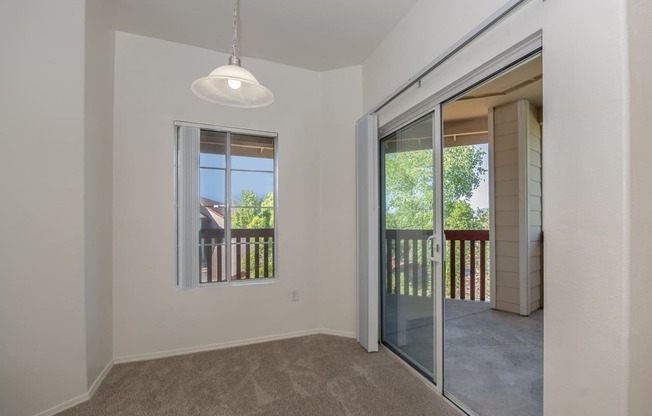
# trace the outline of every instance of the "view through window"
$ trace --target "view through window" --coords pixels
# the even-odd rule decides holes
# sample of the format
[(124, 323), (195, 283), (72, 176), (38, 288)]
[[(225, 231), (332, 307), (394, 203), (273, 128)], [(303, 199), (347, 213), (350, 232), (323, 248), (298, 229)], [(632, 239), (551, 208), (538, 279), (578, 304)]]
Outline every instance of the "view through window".
[[(275, 137), (271, 137), (217, 130), (201, 129), (197, 132), (186, 132), (182, 128), (179, 135), (178, 192), (178, 207), (186, 207), (187, 214), (182, 208), (178, 212), (179, 252), (180, 274), (188, 273), (194, 276), (190, 284), (182, 284), (188, 277), (178, 276), (182, 286), (186, 286), (269, 279), (275, 277), (275, 210), (276, 166)], [(184, 244), (192, 244), (192, 238), (184, 239), (188, 234), (195, 235), (196, 252), (188, 247), (184, 250)], [(198, 215), (198, 221), (194, 221), (193, 215)], [(195, 153), (193, 157), (184, 153)], [(196, 258), (191, 262), (188, 257)]]

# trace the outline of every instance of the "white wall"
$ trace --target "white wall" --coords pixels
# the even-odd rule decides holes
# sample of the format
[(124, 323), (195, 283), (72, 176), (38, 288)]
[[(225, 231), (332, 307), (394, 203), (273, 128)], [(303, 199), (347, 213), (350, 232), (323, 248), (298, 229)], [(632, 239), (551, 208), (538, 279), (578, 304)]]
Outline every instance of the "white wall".
[[(321, 122), (321, 77), (319, 73), (244, 57), (242, 65), (254, 73), (260, 81), (274, 92), (277, 101), (269, 107), (244, 111), (215, 105), (200, 100), (191, 93), (190, 84), (195, 79), (226, 63), (228, 56), (211, 51), (124, 33), (116, 33), (113, 192), (114, 354), (117, 358), (234, 342), (255, 338), (316, 330), (319, 326), (319, 280), (322, 273), (319, 267), (320, 158)], [(278, 282), (269, 284), (183, 290), (175, 289), (175, 222), (173, 177), (174, 131), (174, 120), (180, 120), (279, 132), (278, 254)], [(290, 302), (291, 288), (300, 289), (300, 302)]]
[(507, 0), (436, 0), (420, 0), (412, 8), (366, 60), (363, 66), (363, 80), (364, 86), (363, 106), (366, 112), (377, 104), (446, 50), (450, 46), (465, 35), (500, 7)]
[[(627, 195), (623, 185), (626, 173), (625, 157), (626, 141), (626, 68), (624, 44), (625, 31), (623, 1), (599, 2), (582, 0), (573, 2), (547, 2), (541, 5), (546, 16), (544, 27), (544, 118), (546, 125), (546, 139), (543, 143), (543, 225), (545, 236), (545, 246), (544, 407), (547, 415), (582, 412), (597, 415), (627, 414), (627, 310), (629, 301), (626, 232)], [(587, 10), (591, 10), (591, 18), (587, 20)]]
[(356, 323), (356, 284), (355, 280), (356, 268), (355, 179), (355, 123), (362, 113), (362, 66), (356, 66), (322, 73), (322, 99), (321, 108), (322, 118), (321, 139), (319, 144), (320, 206), (319, 294), (320, 298), (319, 307), (321, 327), (327, 330), (355, 337)]
[(652, 204), (652, 169), (650, 169), (650, 155), (652, 155), (652, 142), (650, 138), (650, 102), (652, 95), (652, 55), (648, 52), (652, 50), (652, 9), (648, 0), (629, 0), (628, 7), (630, 82), (630, 132), (631, 138), (629, 151), (630, 167), (629, 179), (630, 183), (630, 235), (629, 244), (631, 251), (631, 295), (629, 315), (630, 355), (629, 369), (630, 373), (630, 415), (642, 416), (649, 414), (652, 407), (652, 396), (649, 391), (652, 384), (652, 361), (650, 357), (650, 347), (652, 343), (652, 303), (649, 298), (652, 293), (652, 257), (649, 250), (652, 245), (652, 222), (650, 218), (650, 208)]
[[(628, 375), (629, 290), (627, 220), (629, 202), (626, 188), (627, 110), (625, 0), (597, 2), (588, 0), (570, 1), (532, 1), (428, 78), (433, 91), (448, 84), (528, 35), (544, 29), (544, 105), (547, 139), (543, 142), (544, 223), (546, 254), (544, 377), (544, 407), (546, 415), (573, 414), (611, 415), (627, 413), (629, 385), (644, 381), (642, 376)], [(421, 0), (363, 65), (365, 108), (369, 108), (392, 91), (399, 77), (404, 81), (459, 36), (451, 36), (450, 27), (462, 27), (464, 34), (475, 19), (467, 17), (467, 13), (489, 14), (477, 2), (431, 2)], [(420, 100), (407, 98), (391, 111), (396, 115)], [(425, 27), (423, 23), (443, 17), (447, 20), (446, 24)]]
[[(519, 20), (521, 24), (505, 24), (495, 27), (474, 41), (472, 47), (468, 46), (457, 53), (454, 58), (441, 65), (437, 69), (423, 77), (420, 85), (415, 84), (399, 97), (391, 102), (378, 112), (379, 124), (381, 126), (403, 113), (405, 109), (417, 104), (453, 83), (513, 45), (535, 34), (542, 27), (545, 14), (541, 12), (541, 1), (531, 0), (529, 3), (515, 11), (509, 21)], [(382, 61), (389, 58), (377, 55), (387, 42), (387, 38), (376, 51), (365, 62), (363, 66), (365, 81), (365, 109), (368, 110), (376, 104), (370, 97), (380, 95), (384, 98), (396, 89), (389, 84), (395, 77), (395, 72), (388, 72)], [(416, 42), (409, 41), (406, 33), (394, 31), (387, 37), (395, 43), (401, 44), (412, 54), (419, 53), (430, 56), (421, 59), (430, 63), (460, 38), (451, 39), (450, 43), (441, 45), (437, 43), (436, 48), (428, 44), (428, 39), (448, 39), (449, 33), (435, 34), (435, 26), (427, 26), (428, 35), (420, 36)], [(466, 28), (464, 34), (475, 26), (465, 19), (466, 13), (457, 9), (457, 2), (441, 3), (437, 13), (445, 15), (457, 16), (460, 20), (446, 21), (450, 26)], [(428, 1), (422, 0), (415, 5), (417, 20), (428, 20), (428, 13), (434, 13)], [(377, 83), (368, 84), (368, 75), (377, 79)], [(490, 7), (485, 17), (489, 16), (495, 9)], [(405, 81), (421, 68), (408, 75), (401, 81)], [(406, 62), (404, 67), (412, 67)], [(482, 2), (483, 6), (491, 4)], [(381, 74), (374, 74), (377, 70)], [(401, 55), (398, 51), (392, 52)]]
[[(81, 401), (111, 359), (227, 344), (255, 338), (283, 336), (324, 330), (353, 337), (355, 325), (353, 154), (353, 124), (362, 111), (361, 66), (320, 73), (245, 58), (245, 65), (276, 93), (276, 105), (265, 109), (245, 111), (210, 105), (191, 95), (189, 82), (227, 61), (227, 55), (127, 34), (118, 33), (115, 75), (113, 70), (115, 42), (102, 1), (88, 0), (54, 8), (41, 2), (3, 4), (2, 40), (21, 38), (19, 43), (2, 42), (3, 55), (13, 58), (2, 69), (2, 136), (8, 138), (2, 153), (3, 177), (18, 180), (1, 182), (3, 195), (17, 204), (3, 204), (2, 275), (13, 277), (2, 293), (1, 312), (0, 414), (29, 415)], [(278, 283), (180, 292), (174, 288), (174, 216), (173, 181), (174, 119), (279, 132), (280, 139), (279, 238), (279, 276)], [(42, 75), (45, 67), (49, 88), (26, 94), (20, 88)], [(290, 302), (290, 288), (300, 288), (300, 302)], [(334, 222), (340, 227), (339, 233), (332, 233)], [(322, 305), (329, 311), (320, 315)]]
[(85, 9), (83, 0), (56, 2), (44, 0), (2, 1), (0, 8), (0, 132), (2, 147), (0, 154), (0, 275), (3, 279), (0, 296), (0, 414), (10, 416), (33, 415), (87, 392), (84, 290), (84, 28)]
[(84, 199), (85, 301), (88, 388), (90, 388), (102, 371), (112, 361), (112, 275), (111, 271), (112, 259), (112, 189), (113, 101), (114, 31), (110, 28), (109, 15), (104, 0), (86, 0), (85, 91)]

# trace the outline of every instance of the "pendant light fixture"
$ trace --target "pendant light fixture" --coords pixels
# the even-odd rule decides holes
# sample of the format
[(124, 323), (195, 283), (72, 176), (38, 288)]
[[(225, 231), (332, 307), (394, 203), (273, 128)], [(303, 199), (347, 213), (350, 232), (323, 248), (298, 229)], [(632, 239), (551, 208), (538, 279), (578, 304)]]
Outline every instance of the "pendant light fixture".
[(191, 88), (195, 95), (207, 101), (232, 107), (247, 108), (263, 107), (269, 105), (274, 101), (274, 97), (270, 90), (260, 84), (250, 72), (240, 66), (238, 38), (238, 20), (239, 0), (233, 0), (233, 43), (231, 47), (231, 55), (227, 65), (220, 66), (211, 72), (208, 76), (196, 80), (192, 83)]

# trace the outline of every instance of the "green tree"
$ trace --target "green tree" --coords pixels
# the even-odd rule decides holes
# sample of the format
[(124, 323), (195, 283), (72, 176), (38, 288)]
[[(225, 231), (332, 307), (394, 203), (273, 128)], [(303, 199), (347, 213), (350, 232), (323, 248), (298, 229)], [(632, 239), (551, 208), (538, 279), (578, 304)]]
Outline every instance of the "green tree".
[[(385, 155), (386, 226), (389, 229), (432, 229), (433, 173), (433, 165), (432, 150), (418, 150), (417, 151), (390, 153)], [(474, 191), (481, 183), (481, 176), (487, 171), (481, 166), (485, 151), (473, 145), (444, 148), (443, 159), (443, 191), (444, 199), (443, 204), (446, 229), (488, 229), (488, 214), (480, 211), (475, 213), (468, 202)]]
[(475, 214), (479, 227), (478, 229), (490, 230), (490, 219), (489, 210), (487, 209), (478, 209)]
[[(274, 192), (268, 193), (264, 199), (258, 197), (254, 191), (250, 190), (242, 190), (240, 203), (233, 201), (232, 206), (240, 206), (244, 208), (233, 208), (232, 212), (231, 229), (269, 229), (274, 228)], [(255, 258), (254, 251), (258, 250), (259, 259), (264, 258), (265, 244), (254, 237), (248, 239), (249, 246), (251, 250), (249, 260), (250, 278), (255, 276)], [(270, 256), (268, 251), (268, 270), (273, 276), (274, 266), (273, 251)], [(260, 260), (258, 267), (259, 276), (266, 277), (264, 271), (264, 262)], [(246, 270), (247, 259), (243, 256), (241, 260), (241, 269)]]
[(458, 146), (445, 148), (443, 154), (444, 183), (443, 189), (444, 229), (481, 229), (479, 219), (468, 202), (472, 196), (474, 190), (478, 188), (481, 182), (481, 177), (487, 171), (481, 166), (485, 152), (480, 148), (473, 146)]
[(445, 228), (455, 230), (484, 230), (489, 229), (489, 219), (488, 210), (477, 209), (475, 212), (467, 200), (457, 200), (452, 203), (448, 214), (445, 219)]
[[(432, 230), (433, 206), (433, 158), (431, 150), (417, 150), (408, 152), (390, 153), (385, 155), (386, 229), (412, 230)], [(486, 170), (481, 166), (485, 153), (482, 149), (474, 146), (460, 146), (443, 149), (443, 192), (444, 228), (448, 230), (468, 230), (489, 229), (489, 214), (487, 210), (474, 211), (469, 202), (474, 190), (479, 186)], [(413, 284), (409, 274), (399, 267), (400, 272), (396, 284), (402, 287), (407, 283), (411, 291)], [(447, 291), (446, 295), (450, 296), (451, 285), (450, 271), (447, 267), (444, 272)], [(401, 258), (397, 260), (397, 264), (413, 258), (413, 247), (406, 253), (401, 253)], [(456, 264), (460, 265), (460, 253), (459, 248), (456, 255)], [(470, 255), (468, 250), (465, 254), (466, 264), (470, 263)], [(432, 292), (431, 286), (426, 286), (426, 292), (429, 297)], [(425, 267), (432, 267), (428, 261)]]
[(432, 229), (433, 171), (433, 163), (432, 152), (427, 150), (419, 150), (418, 151), (391, 153), (385, 156), (386, 223), (386, 229)]
[(268, 193), (264, 199), (258, 197), (254, 191), (250, 190), (243, 190), (241, 193), (241, 202), (233, 201), (232, 206), (241, 206), (245, 208), (233, 208), (231, 227), (235, 229), (255, 229), (274, 228), (274, 196), (273, 192)]

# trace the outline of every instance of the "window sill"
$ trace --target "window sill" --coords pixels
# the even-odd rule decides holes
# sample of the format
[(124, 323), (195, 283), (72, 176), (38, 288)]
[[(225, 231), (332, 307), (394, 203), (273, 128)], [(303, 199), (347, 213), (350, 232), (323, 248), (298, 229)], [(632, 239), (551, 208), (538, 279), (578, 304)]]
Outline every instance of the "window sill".
[(270, 278), (263, 280), (256, 280), (252, 279), (243, 281), (219, 282), (207, 283), (200, 283), (197, 289), (208, 288), (216, 288), (245, 286), (268, 285), (277, 283), (278, 278)]

